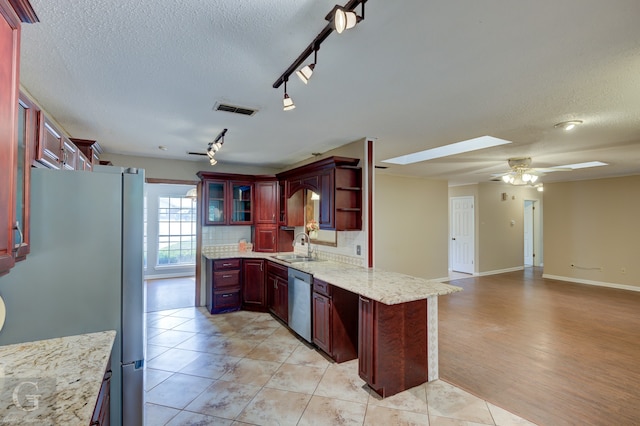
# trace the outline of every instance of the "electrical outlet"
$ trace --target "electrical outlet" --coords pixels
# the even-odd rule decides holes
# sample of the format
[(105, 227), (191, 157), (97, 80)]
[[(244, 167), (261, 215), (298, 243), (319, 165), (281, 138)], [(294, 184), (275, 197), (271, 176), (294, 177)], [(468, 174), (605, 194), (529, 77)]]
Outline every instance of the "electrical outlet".
[(356, 255), (361, 255), (361, 247), (362, 246), (358, 245), (356, 247)]

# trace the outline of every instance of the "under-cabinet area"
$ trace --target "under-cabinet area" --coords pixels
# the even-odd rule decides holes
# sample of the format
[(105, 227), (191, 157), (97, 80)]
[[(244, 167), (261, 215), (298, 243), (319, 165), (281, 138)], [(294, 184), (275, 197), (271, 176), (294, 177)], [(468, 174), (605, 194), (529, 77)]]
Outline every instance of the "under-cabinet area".
[(429, 335), (429, 327), (437, 327), (437, 297), (461, 290), (453, 286), (396, 273), (368, 269), (322, 260), (296, 262), (297, 258), (291, 255), (272, 255), (265, 253), (238, 253), (232, 256), (205, 256), (207, 307), (211, 315), (240, 310), (269, 312), (303, 340), (337, 363), (358, 359), (358, 374), (374, 391), (385, 398), (425, 382), (437, 379), (437, 334)]

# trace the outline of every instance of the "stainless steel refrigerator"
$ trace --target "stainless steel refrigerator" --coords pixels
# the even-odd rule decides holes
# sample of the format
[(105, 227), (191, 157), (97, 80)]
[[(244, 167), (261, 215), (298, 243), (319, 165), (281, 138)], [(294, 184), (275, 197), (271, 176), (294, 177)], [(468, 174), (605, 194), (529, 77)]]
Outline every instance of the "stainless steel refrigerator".
[(112, 354), (111, 425), (144, 426), (144, 356), (145, 344), (143, 258), (144, 171), (139, 169), (125, 169), (97, 165), (94, 172), (31, 169), (31, 251), (26, 260), (17, 264), (10, 273), (0, 278), (0, 292), (8, 309), (4, 330), (0, 331), (0, 345), (114, 329), (117, 335)]

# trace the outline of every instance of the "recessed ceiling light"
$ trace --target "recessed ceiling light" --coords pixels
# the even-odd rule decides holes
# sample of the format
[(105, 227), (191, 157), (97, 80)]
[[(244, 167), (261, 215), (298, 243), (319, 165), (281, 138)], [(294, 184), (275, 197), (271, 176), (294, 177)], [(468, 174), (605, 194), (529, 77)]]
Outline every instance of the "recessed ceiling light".
[(164, 151), (168, 150), (167, 149), (167, 147), (165, 146), (161, 146), (163, 145), (159, 146), (158, 145), (158, 149)]
[(578, 125), (582, 124), (584, 122), (581, 120), (569, 120), (571, 121), (566, 121), (558, 123), (553, 126), (556, 128), (561, 128), (566, 131), (569, 131), (573, 129)]
[(574, 169), (578, 169), (596, 167), (605, 166), (609, 164), (607, 163), (606, 163), (598, 161), (593, 161), (589, 162), (578, 163), (566, 165), (551, 167), (550, 168), (550, 169), (554, 169), (556, 168), (560, 169), (562, 168), (576, 170)]
[(392, 158), (385, 160), (382, 162), (404, 165), (458, 154), (482, 149), (511, 143), (512, 142), (490, 136), (480, 137), (447, 145), (414, 153)]

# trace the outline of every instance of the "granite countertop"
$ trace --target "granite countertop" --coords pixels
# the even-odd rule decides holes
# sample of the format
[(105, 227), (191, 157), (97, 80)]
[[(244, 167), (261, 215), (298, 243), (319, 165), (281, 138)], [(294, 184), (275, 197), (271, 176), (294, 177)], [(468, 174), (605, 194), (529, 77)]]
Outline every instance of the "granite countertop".
[(217, 255), (202, 255), (207, 259), (242, 258), (258, 258), (267, 259), (298, 270), (312, 274), (314, 278), (382, 303), (389, 305), (402, 303), (455, 293), (462, 290), (462, 288), (432, 280), (415, 277), (400, 273), (364, 268), (327, 260), (305, 262), (289, 263), (275, 258), (277, 253), (236, 252)]
[(89, 425), (92, 416), (116, 335), (115, 330), (0, 346), (0, 424), (32, 424)]

